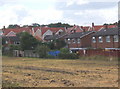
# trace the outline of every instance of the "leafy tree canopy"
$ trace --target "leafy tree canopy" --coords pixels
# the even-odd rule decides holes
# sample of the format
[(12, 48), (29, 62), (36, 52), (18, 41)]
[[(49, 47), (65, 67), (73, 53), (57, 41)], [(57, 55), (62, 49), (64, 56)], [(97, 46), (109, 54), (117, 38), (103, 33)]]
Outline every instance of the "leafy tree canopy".
[(19, 25), (15, 24), (10, 24), (7, 28), (11, 29), (14, 28), (21, 27)]
[(34, 50), (35, 48), (39, 43), (39, 41), (31, 35), (30, 34), (26, 32), (23, 32), (16, 35), (20, 37), (20, 46), (21, 50)]
[(50, 42), (47, 44), (49, 48), (53, 50), (56, 49), (60, 49), (66, 46), (66, 44), (64, 40), (58, 39), (56, 40), (55, 40), (51, 42)]
[(39, 55), (40, 58), (45, 58), (46, 57), (48, 53), (46, 53), (50, 50), (49, 49), (46, 45), (38, 45), (36, 49), (36, 51)]

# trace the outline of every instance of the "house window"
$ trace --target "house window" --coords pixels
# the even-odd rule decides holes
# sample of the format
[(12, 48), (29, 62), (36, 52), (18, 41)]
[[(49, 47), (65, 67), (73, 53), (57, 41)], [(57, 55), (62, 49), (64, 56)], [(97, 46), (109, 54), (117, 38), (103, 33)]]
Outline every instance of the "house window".
[(8, 44), (8, 41), (6, 41), (6, 44)]
[(103, 41), (102, 36), (99, 36), (99, 42), (102, 43)]
[(106, 42), (110, 42), (110, 36), (106, 36)]
[(96, 38), (94, 37), (92, 37), (92, 42), (95, 43), (96, 43)]
[(68, 37), (68, 44), (72, 43), (69, 41), (71, 41)]
[(17, 41), (15, 41), (15, 42), (13, 43), (17, 45), (21, 43)]
[(78, 37), (77, 42), (80, 43), (80, 38), (79, 39)]
[(114, 35), (114, 36), (113, 39), (114, 37), (114, 42), (118, 42), (118, 35)]
[(66, 42), (67, 42), (65, 38), (64, 40)]
[(73, 37), (72, 42), (75, 43), (76, 43), (76, 41)]

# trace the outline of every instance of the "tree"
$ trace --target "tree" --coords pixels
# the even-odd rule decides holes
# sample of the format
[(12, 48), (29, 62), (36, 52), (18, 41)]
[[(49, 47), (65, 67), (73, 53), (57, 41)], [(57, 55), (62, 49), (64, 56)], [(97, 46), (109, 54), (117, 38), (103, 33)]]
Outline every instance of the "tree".
[(55, 49), (55, 45), (54, 42), (48, 42), (47, 45), (51, 50), (54, 50)]
[(56, 49), (59, 49), (65, 47), (66, 45), (65, 41), (60, 39), (55, 40), (55, 43), (54, 44)]
[(21, 50), (34, 50), (37, 45), (39, 44), (38, 40), (28, 33), (27, 32), (23, 32), (16, 35), (20, 37), (20, 46)]
[(38, 45), (36, 49), (36, 51), (39, 55), (40, 58), (46, 58), (48, 53), (46, 53), (50, 50), (49, 49), (46, 45)]
[(40, 27), (40, 24), (37, 23), (33, 23), (32, 26), (35, 27)]
[(64, 40), (58, 39), (56, 40), (55, 40), (51, 42), (50, 42), (47, 44), (49, 48), (53, 50), (56, 49), (60, 49), (66, 46), (66, 44)]
[(60, 51), (62, 53), (70, 53), (68, 48), (61, 48)]
[(73, 27), (71, 25), (63, 23), (63, 24), (60, 22), (56, 23), (52, 23), (47, 26), (50, 27)]
[(16, 24), (12, 25), (14, 24), (10, 24), (7, 28), (11, 28), (9, 29), (20, 27), (20, 26)]

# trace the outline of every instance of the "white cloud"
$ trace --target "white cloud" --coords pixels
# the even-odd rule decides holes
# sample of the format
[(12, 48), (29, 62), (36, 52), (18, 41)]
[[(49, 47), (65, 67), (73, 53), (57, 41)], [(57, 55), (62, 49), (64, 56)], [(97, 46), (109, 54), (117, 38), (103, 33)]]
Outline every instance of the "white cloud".
[(62, 11), (58, 11), (53, 9), (49, 9), (45, 10), (36, 10), (32, 11), (34, 10), (29, 11), (29, 16), (25, 17), (21, 22), (21, 23), (26, 24), (27, 23), (28, 24), (36, 22), (42, 24), (46, 24), (50, 23), (55, 20), (60, 20), (62, 17)]
[[(118, 12), (116, 8), (118, 7), (108, 8), (110, 9), (92, 10), (85, 10), (75, 11), (72, 13), (71, 14), (74, 14), (72, 18), (70, 18), (70, 14), (68, 14), (67, 17), (64, 17), (64, 11), (62, 10), (56, 10), (54, 7), (54, 3), (57, 2), (66, 2), (66, 6), (69, 6), (75, 4), (81, 5), (84, 4), (91, 2), (102, 2), (102, 0), (68, 0), (0, 0), (0, 6), (1, 4), (0, 11), (0, 27), (1, 29), (4, 25), (7, 26), (10, 24), (30, 24), (32, 23), (47, 24), (61, 21), (62, 22), (73, 24), (85, 25), (89, 25), (92, 23), (90, 22), (101, 23), (108, 22), (108, 23), (117, 21)], [(110, 3), (111, 2), (117, 2), (120, 0), (109, 0)], [(42, 6), (39, 6), (39, 4), (43, 3), (43, 8), (46, 7), (45, 9), (41, 9)], [(34, 8), (36, 4), (38, 5), (37, 9)], [(47, 6), (49, 2), (51, 3), (50, 6)], [(104, 2), (107, 2), (108, 0), (104, 0)], [(31, 6), (33, 5), (33, 7), (30, 7), (31, 4)], [(31, 3), (34, 3), (34, 6), (33, 4)], [(77, 19), (75, 18), (78, 17)], [(59, 5), (58, 7), (60, 7)]]
[(117, 6), (112, 8), (106, 9), (102, 9), (98, 10), (94, 9), (96, 10), (85, 10), (78, 12), (78, 11), (74, 13), (75, 17), (79, 17), (79, 20), (75, 22), (80, 25), (89, 25), (93, 22), (96, 24), (113, 23), (118, 21), (118, 11)]
[(0, 14), (1, 12), (0, 17), (1, 21), (0, 23), (0, 27), (1, 29), (4, 25), (7, 26), (10, 24), (24, 24), (22, 25), (26, 24), (30, 24), (36, 22), (34, 23), (46, 24), (51, 23), (53, 21), (58, 21), (62, 19), (62, 11), (55, 10), (54, 8), (49, 8), (44, 10), (38, 9), (37, 10), (31, 9), (28, 8), (23, 5), (6, 5), (1, 8), (4, 10), (0, 10)]

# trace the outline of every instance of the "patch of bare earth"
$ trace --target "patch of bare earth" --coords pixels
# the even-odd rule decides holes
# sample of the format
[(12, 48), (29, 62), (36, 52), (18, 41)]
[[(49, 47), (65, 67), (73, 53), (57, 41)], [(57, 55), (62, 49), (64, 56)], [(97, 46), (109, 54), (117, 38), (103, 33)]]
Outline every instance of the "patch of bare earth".
[(9, 82), (17, 84), (18, 86), (25, 87), (118, 87), (118, 68), (117, 61), (102, 61), (84, 60), (68, 60), (46, 59), (27, 58), (11, 58), (3, 57), (3, 82)]

